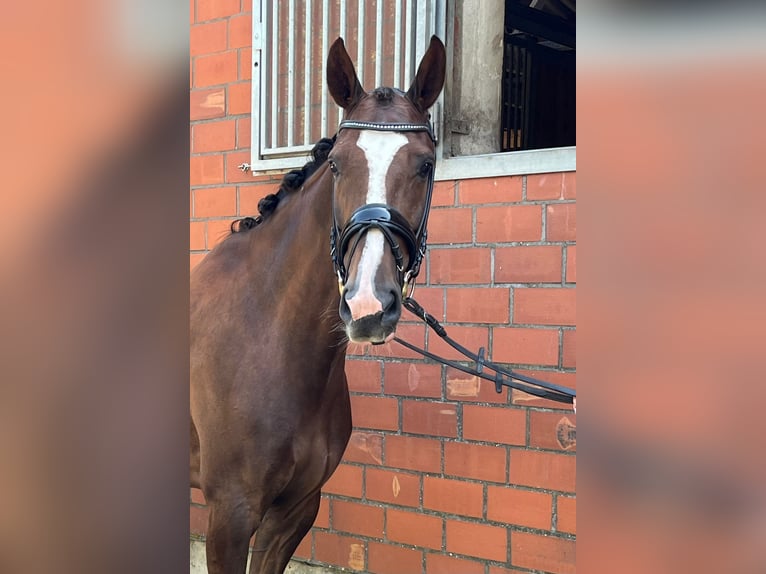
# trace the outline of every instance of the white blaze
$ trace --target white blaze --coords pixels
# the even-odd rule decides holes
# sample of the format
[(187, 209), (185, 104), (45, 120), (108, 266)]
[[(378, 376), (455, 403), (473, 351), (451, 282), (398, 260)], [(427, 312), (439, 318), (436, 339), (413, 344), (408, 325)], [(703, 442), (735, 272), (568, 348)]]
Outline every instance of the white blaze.
[[(407, 136), (393, 132), (379, 132), (371, 130), (362, 130), (355, 144), (364, 152), (368, 167), (368, 190), (366, 198), (366, 204), (377, 203), (386, 204), (386, 180), (388, 171), (398, 150), (408, 142)], [(383, 233), (377, 229), (370, 229), (366, 235), (366, 239), (357, 271), (357, 290), (353, 298), (347, 302), (354, 320), (382, 311), (382, 306), (375, 296), (373, 286), (375, 277), (383, 258), (385, 241)]]

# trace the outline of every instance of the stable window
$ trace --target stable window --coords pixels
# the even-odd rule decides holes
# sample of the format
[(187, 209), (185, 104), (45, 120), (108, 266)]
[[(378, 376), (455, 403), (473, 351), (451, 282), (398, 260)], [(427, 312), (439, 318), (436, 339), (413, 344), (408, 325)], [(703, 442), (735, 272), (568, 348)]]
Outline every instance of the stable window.
[(335, 133), (341, 114), (325, 88), (324, 67), (330, 44), (338, 36), (343, 37), (363, 85), (369, 89), (383, 84), (407, 88), (433, 33), (445, 40), (448, 57), (448, 72), (444, 92), (430, 111), (438, 139), (436, 179), (446, 179), (575, 170), (574, 80), (575, 76), (575, 0), (319, 0), (253, 1), (252, 153), (250, 167), (254, 173), (302, 166), (316, 139)]
[[(341, 116), (326, 88), (324, 70), (330, 44), (339, 36), (344, 38), (346, 48), (353, 59), (361, 84), (369, 89), (382, 85), (408, 87), (415, 74), (417, 64), (425, 52), (432, 33), (444, 38), (444, 26), (437, 28), (437, 22), (444, 22), (443, 3), (430, 0), (359, 1), (353, 0), (292, 0), (275, 2), (255, 0), (253, 4), (252, 149), (250, 166), (253, 172), (302, 166), (317, 139), (334, 134)], [(432, 110), (437, 130), (441, 126), (439, 101)]]

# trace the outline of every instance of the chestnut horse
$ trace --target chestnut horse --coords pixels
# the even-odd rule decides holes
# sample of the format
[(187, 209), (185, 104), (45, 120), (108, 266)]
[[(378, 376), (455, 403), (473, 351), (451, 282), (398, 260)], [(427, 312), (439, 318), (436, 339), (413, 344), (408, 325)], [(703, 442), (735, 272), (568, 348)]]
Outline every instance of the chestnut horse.
[(329, 92), (344, 112), (336, 137), (319, 141), (307, 166), (286, 176), (278, 193), (262, 199), (259, 217), (239, 220), (237, 229), (199, 263), (191, 278), (191, 486), (202, 489), (209, 508), (206, 550), (209, 574), (244, 573), (250, 537), (256, 533), (250, 573), (281, 573), (314, 521), (320, 502), (320, 489), (337, 468), (352, 429), (349, 394), (344, 370), (347, 341), (380, 344), (393, 338), (403, 300), (415, 279), (425, 250), (426, 225), (433, 182), (435, 144), (427, 111), (442, 90), (445, 72), (445, 51), (442, 42), (434, 36), (407, 93), (389, 87), (364, 92), (341, 38), (329, 50), (326, 72)]

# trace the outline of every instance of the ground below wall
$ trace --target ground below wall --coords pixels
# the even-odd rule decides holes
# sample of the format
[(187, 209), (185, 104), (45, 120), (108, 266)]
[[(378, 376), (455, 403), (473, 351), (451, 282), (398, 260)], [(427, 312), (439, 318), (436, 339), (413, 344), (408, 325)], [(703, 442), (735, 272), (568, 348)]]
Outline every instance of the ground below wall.
[[(206, 561), (205, 544), (204, 540), (192, 538), (190, 541), (190, 574), (207, 574)], [(330, 568), (323, 566), (318, 566), (309, 564), (295, 560), (292, 560), (285, 571), (285, 574), (337, 574), (350, 571), (350, 570), (338, 568)], [(249, 559), (248, 561), (248, 572), (249, 570)]]

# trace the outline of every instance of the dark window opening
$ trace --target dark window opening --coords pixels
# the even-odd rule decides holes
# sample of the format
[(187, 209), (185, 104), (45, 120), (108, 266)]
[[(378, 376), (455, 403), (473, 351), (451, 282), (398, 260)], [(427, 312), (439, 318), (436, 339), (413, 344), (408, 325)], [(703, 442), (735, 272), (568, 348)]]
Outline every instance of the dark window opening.
[(576, 0), (505, 0), (504, 46), (501, 105), (501, 151), (513, 151), (576, 145), (575, 124), (576, 111), (575, 106), (575, 26)]

